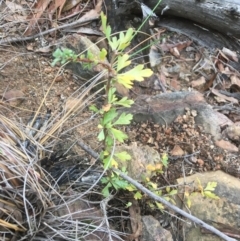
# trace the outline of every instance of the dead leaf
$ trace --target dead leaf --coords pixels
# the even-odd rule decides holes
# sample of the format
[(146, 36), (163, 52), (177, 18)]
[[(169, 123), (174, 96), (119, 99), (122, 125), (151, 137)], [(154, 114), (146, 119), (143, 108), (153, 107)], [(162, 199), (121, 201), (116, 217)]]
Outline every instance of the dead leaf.
[(194, 87), (198, 87), (204, 85), (206, 83), (206, 79), (202, 76), (198, 79), (193, 81), (191, 81), (191, 85), (194, 89)]
[(222, 50), (222, 54), (223, 53), (230, 59), (236, 62), (238, 62), (238, 60), (237, 53), (233, 51), (231, 51), (231, 50), (224, 47)]
[(119, 94), (123, 96), (124, 96), (128, 97), (129, 95), (129, 90), (127, 88), (122, 85), (118, 83), (115, 83), (114, 86)]
[(102, 108), (104, 112), (108, 112), (110, 109), (112, 105), (109, 103), (105, 105), (102, 107)]
[(218, 140), (220, 141), (216, 141), (215, 144), (219, 147), (230, 152), (238, 152), (238, 150), (237, 146), (236, 146), (228, 141), (222, 140)]
[(229, 101), (233, 103), (236, 103), (237, 105), (238, 101), (238, 100), (232, 97), (229, 97), (220, 93), (219, 92), (218, 90), (211, 88), (210, 87), (211, 92), (220, 98), (216, 98), (218, 102), (222, 102)]
[(15, 106), (19, 105), (23, 101), (25, 97), (23, 96), (25, 96), (23, 92), (22, 91), (13, 89), (14, 90), (10, 90), (2, 94), (2, 97), (8, 102), (12, 105)]
[(170, 51), (170, 49), (172, 49), (176, 47), (179, 52), (183, 51), (182, 50), (190, 45), (191, 45), (192, 41), (186, 41), (182, 42), (174, 44), (169, 44), (165, 43), (160, 45), (161, 49), (165, 52)]
[(204, 161), (201, 159), (197, 159), (197, 162), (200, 167), (204, 166)]
[(217, 65), (218, 69), (220, 73), (223, 73), (225, 69), (224, 70), (224, 66), (222, 62), (218, 62)]
[(183, 156), (185, 154), (181, 147), (179, 145), (175, 145), (171, 152), (171, 155), (174, 156)]
[(240, 87), (240, 80), (236, 75), (232, 75), (230, 78), (231, 82), (232, 85), (236, 85)]
[(161, 62), (161, 55), (158, 50), (158, 48), (154, 45), (153, 44), (150, 48), (149, 55), (149, 59), (151, 67), (154, 67), (160, 64)]
[(89, 20), (94, 18), (98, 18), (100, 15), (100, 14), (102, 7), (102, 0), (99, 0), (95, 8), (96, 9), (93, 9), (88, 12), (82, 16), (79, 20), (80, 21), (84, 21), (89, 19)]
[(216, 78), (218, 73), (217, 72), (213, 74), (210, 78), (205, 84), (202, 89), (203, 91), (207, 91), (212, 85), (213, 87), (213, 83)]
[(62, 10), (62, 12), (63, 12), (67, 11), (71, 9), (81, 2), (83, 1), (81, 0), (68, 0), (64, 6)]
[(176, 77), (175, 77), (171, 79), (170, 84), (171, 87), (176, 90), (180, 90), (181, 88), (181, 86), (179, 82)]
[(30, 35), (32, 32), (35, 26), (35, 25), (38, 21), (41, 16), (42, 16), (43, 12), (44, 12), (51, 1), (52, 0), (39, 0), (36, 5), (36, 7), (34, 7), (34, 10), (35, 14), (34, 14), (30, 16), (29, 15), (30, 20), (29, 24), (24, 34), (26, 36)]
[(48, 11), (49, 11), (51, 15), (59, 8), (58, 13), (58, 18), (59, 20), (62, 10), (63, 6), (64, 7), (66, 0), (54, 0), (56, 1), (52, 1), (49, 7)]
[(5, 1), (5, 3), (10, 11), (13, 13), (15, 13), (17, 11), (23, 11), (24, 9), (21, 5), (16, 3), (13, 1), (7, 1), (9, 0)]
[(180, 54), (177, 48), (178, 47), (175, 47), (169, 50), (172, 55), (178, 58), (180, 57)]
[(66, 111), (71, 110), (69, 109), (75, 108), (75, 106), (79, 105), (82, 103), (78, 100), (80, 99), (74, 98), (69, 97), (66, 102), (65, 107)]

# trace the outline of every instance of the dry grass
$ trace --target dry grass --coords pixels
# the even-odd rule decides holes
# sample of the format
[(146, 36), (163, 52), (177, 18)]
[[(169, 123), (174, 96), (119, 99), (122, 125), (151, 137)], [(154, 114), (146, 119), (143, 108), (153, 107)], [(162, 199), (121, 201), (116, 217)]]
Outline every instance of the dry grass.
[[(88, 87), (83, 87), (72, 95), (78, 100), (71, 108), (57, 115), (53, 113), (50, 118), (49, 113), (41, 118), (40, 116), (42, 105), (40, 105), (34, 117), (29, 122), (27, 126), (22, 125), (19, 120), (10, 120), (2, 114), (0, 118), (0, 184), (0, 239), (8, 241), (19, 240), (121, 240), (117, 232), (112, 230), (109, 226), (106, 214), (105, 206), (101, 200), (101, 195), (97, 191), (96, 184), (104, 173), (103, 172), (96, 182), (89, 186), (81, 186), (77, 189), (72, 189), (72, 183), (61, 189), (57, 183), (41, 165), (41, 159), (49, 154), (53, 149), (56, 144), (62, 137), (62, 129), (69, 119), (72, 114), (76, 115), (81, 113), (88, 103), (92, 102), (96, 95), (89, 95), (89, 92), (102, 76), (101, 74), (90, 81)], [(91, 204), (88, 198), (93, 192), (99, 201)], [(36, 123), (42, 119), (43, 123), (42, 127), (38, 130)]]

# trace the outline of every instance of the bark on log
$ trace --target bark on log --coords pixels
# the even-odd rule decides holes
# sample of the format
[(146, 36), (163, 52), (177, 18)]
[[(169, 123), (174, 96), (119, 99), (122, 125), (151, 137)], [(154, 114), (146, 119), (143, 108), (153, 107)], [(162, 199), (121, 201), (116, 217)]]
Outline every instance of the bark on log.
[[(171, 8), (164, 13), (165, 16), (166, 14), (185, 18), (206, 26), (228, 35), (232, 35), (239, 38), (240, 36), (240, 0), (178, 0), (162, 0), (155, 12), (157, 15), (161, 15), (163, 9), (167, 6)], [(147, 0), (143, 2), (151, 9), (155, 7), (159, 0)]]

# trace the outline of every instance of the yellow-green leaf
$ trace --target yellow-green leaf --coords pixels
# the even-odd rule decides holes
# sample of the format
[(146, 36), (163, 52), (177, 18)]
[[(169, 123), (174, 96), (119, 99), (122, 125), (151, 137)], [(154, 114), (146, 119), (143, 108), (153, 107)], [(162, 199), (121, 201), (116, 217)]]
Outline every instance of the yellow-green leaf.
[(161, 210), (165, 209), (164, 208), (164, 206), (159, 202), (155, 202), (156, 206)]
[(100, 141), (104, 140), (105, 136), (104, 134), (104, 130), (102, 129), (98, 135), (98, 137), (97, 137), (99, 141)]
[(135, 186), (134, 186), (130, 184), (131, 185), (126, 186), (126, 190), (130, 191), (131, 192), (136, 190)]
[(131, 160), (131, 156), (125, 151), (117, 153), (113, 154), (122, 161), (124, 161)]
[(206, 188), (205, 187), (204, 191), (214, 191), (217, 186), (217, 182), (208, 182)]
[(128, 89), (131, 89), (133, 85), (133, 80), (135, 79), (131, 77), (133, 76), (129, 76), (124, 74), (120, 74), (115, 78), (117, 78), (117, 82), (120, 84), (121, 84)]
[(190, 198), (187, 198), (187, 205), (189, 209), (191, 206), (191, 202)]
[(131, 76), (131, 78), (136, 80), (137, 81), (141, 81), (145, 80), (142, 78), (146, 77), (150, 77), (153, 73), (154, 72), (150, 69), (144, 69), (144, 65), (141, 64), (134, 67), (134, 68), (124, 73), (126, 75)]
[(118, 168), (118, 164), (112, 157), (110, 167), (112, 167), (112, 166), (116, 168)]
[(107, 55), (107, 52), (105, 48), (102, 48), (102, 49), (100, 53), (99, 57), (102, 62), (103, 59), (104, 61)]
[(121, 131), (114, 128), (111, 128), (111, 131), (114, 137), (120, 142), (122, 142), (126, 139), (127, 139), (128, 136), (124, 133)]
[(168, 165), (168, 156), (165, 152), (162, 156), (162, 159), (161, 159), (164, 166), (167, 167)]
[(129, 55), (127, 54), (125, 54), (121, 56), (118, 56), (117, 65), (117, 72), (118, 72), (122, 69), (131, 64), (131, 61), (129, 59)]
[(209, 198), (215, 199), (219, 199), (219, 197), (217, 195), (210, 191), (204, 191), (204, 196), (205, 196)]
[(167, 193), (171, 192), (170, 191), (170, 187), (168, 185), (166, 188)]
[(140, 199), (142, 198), (142, 195), (139, 191), (134, 194), (134, 199), (137, 199), (135, 200)]
[(126, 205), (127, 208), (131, 206), (132, 206), (132, 202), (128, 202)]
[(148, 182), (148, 185), (152, 187), (153, 189), (157, 189), (157, 184), (152, 182)]

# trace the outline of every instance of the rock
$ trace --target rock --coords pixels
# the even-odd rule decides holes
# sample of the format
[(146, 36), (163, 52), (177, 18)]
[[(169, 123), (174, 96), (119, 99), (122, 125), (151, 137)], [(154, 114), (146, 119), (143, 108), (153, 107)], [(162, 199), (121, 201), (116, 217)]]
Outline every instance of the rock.
[[(239, 229), (240, 201), (239, 197), (240, 189), (240, 180), (221, 171), (212, 172), (198, 173), (194, 175), (187, 177), (178, 179), (177, 182), (179, 184), (190, 183), (196, 187), (199, 185), (196, 179), (199, 179), (203, 188), (205, 188), (208, 182), (217, 182), (217, 186), (214, 192), (220, 199), (215, 199), (204, 197), (199, 193), (196, 193), (190, 197), (191, 203), (190, 211), (192, 215), (197, 217), (202, 220), (214, 226), (214, 222), (229, 226), (236, 229)], [(185, 233), (186, 241), (201, 241), (218, 241), (223, 240), (218, 237), (212, 234), (201, 234), (200, 227), (192, 223), (188, 219), (187, 223), (183, 223), (184, 233)], [(185, 207), (185, 211), (189, 212), (189, 208), (188, 211)]]
[(230, 140), (237, 141), (239, 142), (240, 140), (240, 127), (239, 123), (234, 123), (233, 125), (229, 126), (225, 129), (224, 133)]
[(137, 122), (152, 120), (154, 122), (161, 125), (168, 125), (172, 123), (179, 115), (183, 115), (187, 107), (191, 110), (194, 110), (198, 113), (195, 117), (195, 122), (199, 125), (203, 126), (205, 132), (209, 133), (213, 135), (215, 139), (220, 139), (221, 135), (220, 130), (220, 126), (230, 124), (233, 122), (224, 115), (212, 109), (212, 107), (206, 103), (201, 93), (195, 92), (178, 92), (166, 93), (154, 96), (149, 96), (143, 95), (138, 97), (133, 106), (129, 109), (124, 110), (130, 112), (134, 115), (134, 120)]
[(141, 241), (173, 241), (173, 239), (171, 233), (167, 230), (161, 227), (160, 223), (152, 216), (150, 215), (148, 216), (143, 216), (142, 219), (143, 227), (142, 234), (140, 240)]
[(118, 160), (119, 166), (119, 168), (126, 167), (129, 176), (138, 181), (143, 181), (147, 178), (150, 178), (155, 175), (155, 173), (152, 169), (147, 167), (154, 167), (160, 164), (162, 164), (161, 158), (158, 152), (151, 147), (147, 146), (137, 146), (137, 144), (136, 143), (133, 143), (129, 146), (124, 145), (116, 147), (116, 153), (125, 151), (131, 156), (131, 160), (123, 162), (120, 160)]

